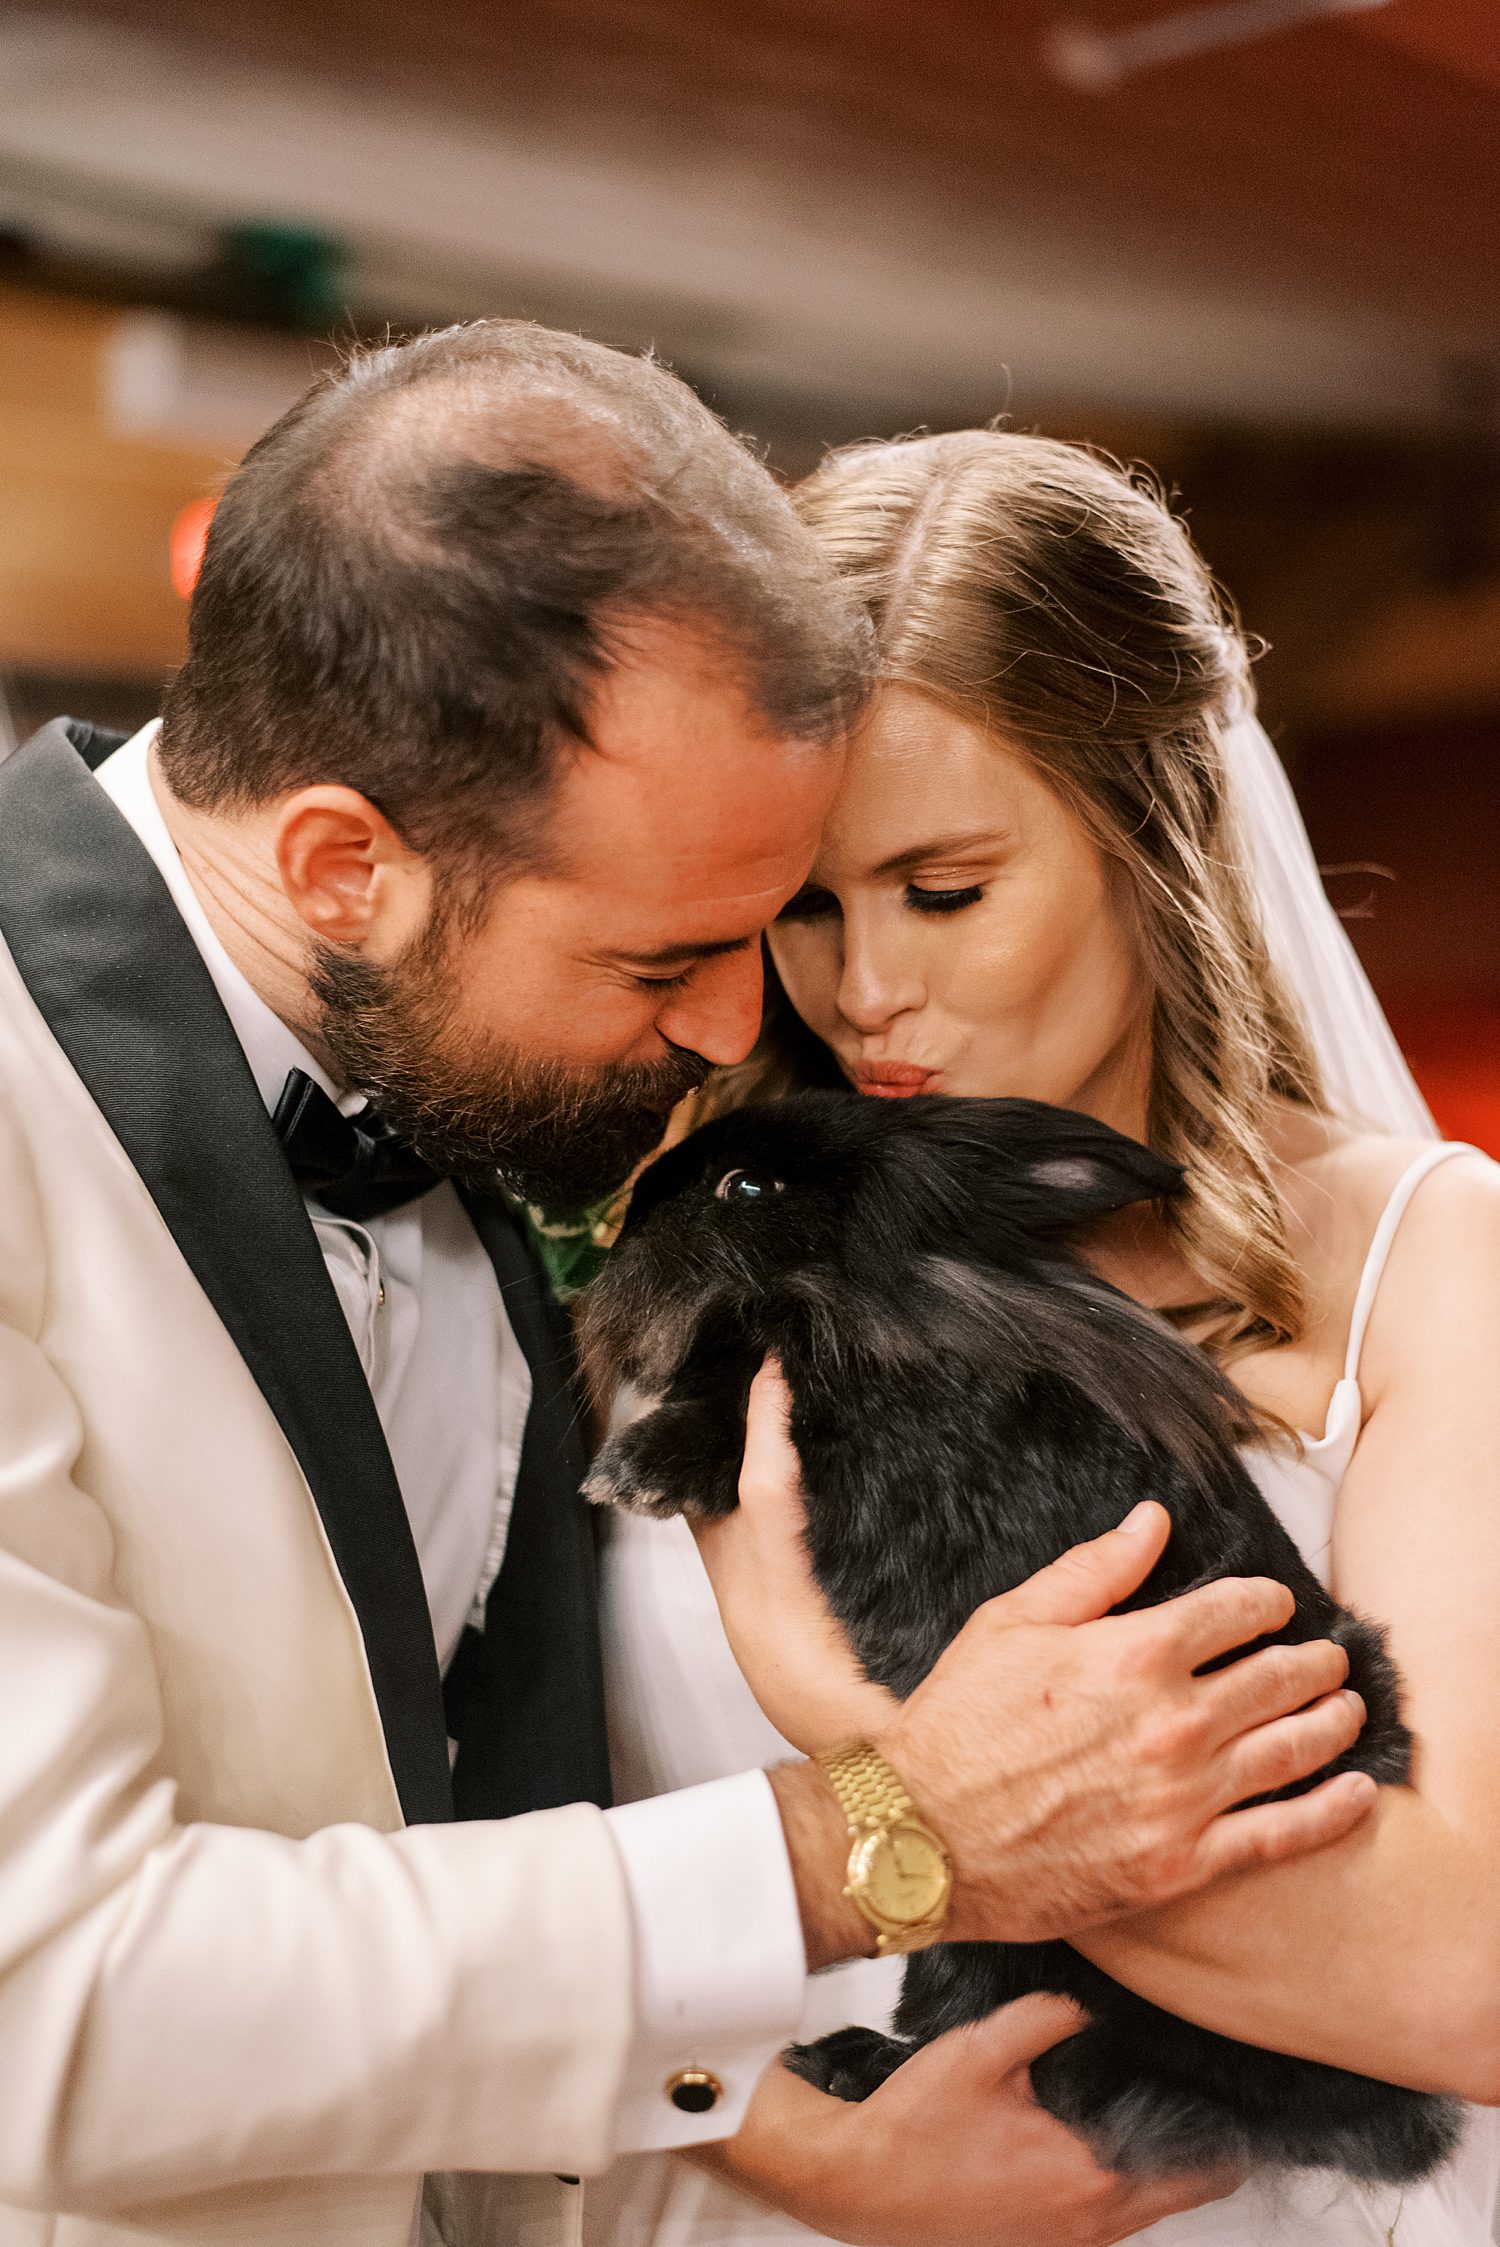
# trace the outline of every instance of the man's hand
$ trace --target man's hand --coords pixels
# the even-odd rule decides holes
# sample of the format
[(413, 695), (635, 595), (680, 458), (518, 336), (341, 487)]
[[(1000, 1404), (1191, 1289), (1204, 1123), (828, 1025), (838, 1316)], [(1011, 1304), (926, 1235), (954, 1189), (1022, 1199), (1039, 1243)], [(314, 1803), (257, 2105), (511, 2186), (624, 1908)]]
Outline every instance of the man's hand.
[(1226, 1874), (1299, 1854), (1345, 1834), (1375, 1801), (1375, 1781), (1349, 1773), (1293, 1800), (1236, 1811), (1236, 1804), (1311, 1774), (1353, 1744), (1366, 1715), (1358, 1694), (1335, 1690), (1348, 1671), (1345, 1652), (1328, 1641), (1269, 1648), (1204, 1677), (1201, 1665), (1286, 1623), (1294, 1603), (1285, 1587), (1260, 1579), (1223, 1579), (1151, 1609), (1116, 1617), (1106, 1611), (1141, 1581), (1165, 1542), (1163, 1509), (1149, 1508), (1149, 1519), (1073, 1550), (1013, 1592), (982, 1607), (892, 1721), (873, 1737), (947, 1845), (955, 1872), (948, 1938), (1040, 1941), (1183, 1896)]
[(1062, 1999), (1028, 1996), (970, 2029), (956, 2030), (918, 2052), (866, 2101), (855, 2106), (826, 2097), (775, 2063), (762, 2080), (736, 2138), (695, 2155), (716, 2173), (820, 2232), (861, 2247), (1107, 2247), (1169, 2214), (1222, 2197), (1241, 2181), (1231, 2172), (1160, 2181), (1126, 2180), (1100, 2168), (1082, 2142), (1034, 2102), (1029, 2081), (1029, 2063), (1080, 2026), (1083, 2016)]
[[(812, 1581), (803, 1549), (797, 1459), (786, 1432), (784, 1385), (763, 1370), (752, 1398), (740, 1511), (699, 1536), (736, 1654), (773, 1721), (803, 1746), (865, 1736), (886, 1756), (948, 1848), (954, 1870), (950, 1939), (1043, 1940), (1178, 1898), (1230, 1872), (1294, 1856), (1341, 1837), (1374, 1802), (1374, 1781), (1348, 1773), (1298, 1798), (1236, 1812), (1234, 1805), (1310, 1774), (1353, 1744), (1365, 1714), (1358, 1695), (1337, 1690), (1348, 1669), (1344, 1652), (1327, 1641), (1266, 1649), (1223, 1670), (1200, 1676), (1203, 1664), (1285, 1624), (1294, 1604), (1286, 1588), (1260, 1579), (1226, 1579), (1130, 1616), (1108, 1613), (1147, 1577), (1170, 1533), (1165, 1509), (1152, 1506), (980, 1609), (904, 1705), (868, 1686)], [(814, 1962), (863, 1946), (850, 1908), (841, 1904), (843, 1846), (831, 1807), (814, 1800), (821, 1777), (802, 1770), (775, 1774)]]

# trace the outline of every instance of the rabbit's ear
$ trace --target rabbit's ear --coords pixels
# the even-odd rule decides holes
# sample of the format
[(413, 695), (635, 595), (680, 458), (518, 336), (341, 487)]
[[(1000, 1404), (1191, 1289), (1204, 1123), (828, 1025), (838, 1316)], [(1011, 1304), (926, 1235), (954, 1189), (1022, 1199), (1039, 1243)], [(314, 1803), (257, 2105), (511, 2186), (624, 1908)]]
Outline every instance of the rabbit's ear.
[(1041, 1188), (1062, 1222), (1077, 1224), (1143, 1201), (1165, 1198), (1181, 1190), (1183, 1170), (1139, 1144), (1122, 1138), (1116, 1145), (1087, 1152), (1077, 1151), (1045, 1157), (1030, 1166), (1026, 1174), (1029, 1185)]
[(980, 1203), (1000, 1222), (1034, 1238), (1064, 1234), (1135, 1203), (1167, 1197), (1181, 1189), (1182, 1169), (1138, 1142), (1085, 1115), (1025, 1100), (973, 1100), (953, 1104), (966, 1112), (953, 1120), (979, 1158), (977, 1186)]

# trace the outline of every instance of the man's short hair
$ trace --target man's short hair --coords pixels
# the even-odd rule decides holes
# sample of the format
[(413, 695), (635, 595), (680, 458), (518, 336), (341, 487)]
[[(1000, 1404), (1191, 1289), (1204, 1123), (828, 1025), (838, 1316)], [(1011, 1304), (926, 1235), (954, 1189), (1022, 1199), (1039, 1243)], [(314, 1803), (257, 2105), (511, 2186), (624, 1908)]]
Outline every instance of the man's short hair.
[(376, 804), (413, 849), (482, 871), (539, 854), (538, 811), (566, 745), (588, 744), (590, 698), (611, 658), (612, 630), (637, 618), (687, 623), (723, 653), (770, 730), (811, 742), (831, 740), (849, 724), (867, 688), (867, 626), (770, 474), (680, 380), (656, 363), (523, 322), (496, 319), (361, 353), (315, 387), (253, 446), (218, 502), (191, 607), (188, 659), (168, 691), (159, 755), (173, 793), (194, 807), (241, 811), (316, 781), (349, 784)]

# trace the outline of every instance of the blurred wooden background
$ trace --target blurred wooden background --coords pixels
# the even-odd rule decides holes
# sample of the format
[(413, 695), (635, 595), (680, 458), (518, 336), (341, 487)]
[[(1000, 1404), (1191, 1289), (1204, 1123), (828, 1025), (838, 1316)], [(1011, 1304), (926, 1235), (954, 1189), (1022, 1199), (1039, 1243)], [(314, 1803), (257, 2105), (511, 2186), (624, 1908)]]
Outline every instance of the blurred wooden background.
[(1119, 29), (1166, 12), (1167, 0), (931, 0), (921, 12), (885, 0), (375, 0), (88, 0), (0, 17), (0, 674), (18, 727), (64, 696), (85, 715), (143, 716), (183, 649), (184, 609), (169, 577), (171, 527), (327, 359), (331, 339), (490, 313), (525, 313), (663, 354), (790, 476), (847, 437), (993, 418), (1096, 442), (1158, 470), (1265, 651), (1260, 690), (1325, 859), (1390, 869), (1335, 885), (1374, 972), (1456, 1125), (1500, 1133), (1500, 16), (1493, 0), (1400, 0), (1147, 72), (1106, 94), (1082, 94), (1048, 67), (1048, 40), (1064, 13)]

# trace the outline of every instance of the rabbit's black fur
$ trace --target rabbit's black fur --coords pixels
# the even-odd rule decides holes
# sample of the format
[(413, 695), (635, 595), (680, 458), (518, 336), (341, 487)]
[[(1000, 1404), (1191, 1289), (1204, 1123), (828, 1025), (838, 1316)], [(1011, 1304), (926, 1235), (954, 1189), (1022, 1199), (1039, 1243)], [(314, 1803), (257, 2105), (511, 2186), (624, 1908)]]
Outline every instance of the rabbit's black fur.
[[(818, 1092), (720, 1118), (659, 1159), (640, 1181), (621, 1241), (586, 1305), (585, 1340), (608, 1369), (646, 1394), (650, 1409), (605, 1444), (588, 1484), (592, 1498), (657, 1514), (720, 1514), (734, 1507), (748, 1386), (766, 1353), (778, 1355), (792, 1393), (792, 1435), (803, 1466), (812, 1568), (868, 1674), (902, 1696), (914, 1689), (978, 1603), (1016, 1585), (1067, 1547), (1110, 1528), (1141, 1497), (1159, 1498), (1173, 1515), (1173, 1536), (1148, 1586), (1126, 1605), (1149, 1605), (1221, 1574), (1271, 1575), (1293, 1590), (1297, 1609), (1281, 1638), (1339, 1640), (1370, 1714), (1358, 1744), (1339, 1763), (1397, 1785), (1407, 1777), (1411, 1745), (1379, 1629), (1340, 1608), (1315, 1580), (1235, 1453), (1249, 1431), (1238, 1392), (1163, 1323), (1090, 1274), (1069, 1243), (1080, 1226), (1178, 1187), (1175, 1168), (1093, 1120), (1030, 1102), (920, 1098), (896, 1103)], [(1219, 2163), (1334, 2168), (1364, 2180), (1413, 2181), (1454, 2145), (1455, 2103), (1232, 2041), (1175, 2018), (1122, 1988), (1066, 1944), (938, 1946), (909, 1960), (894, 2038), (854, 2028), (791, 2055), (797, 2071), (848, 2098), (865, 2097), (916, 2045), (1033, 1990), (1078, 1998), (1091, 2023), (1035, 2064), (1036, 2095), (1116, 2169), (1168, 2172)]]

